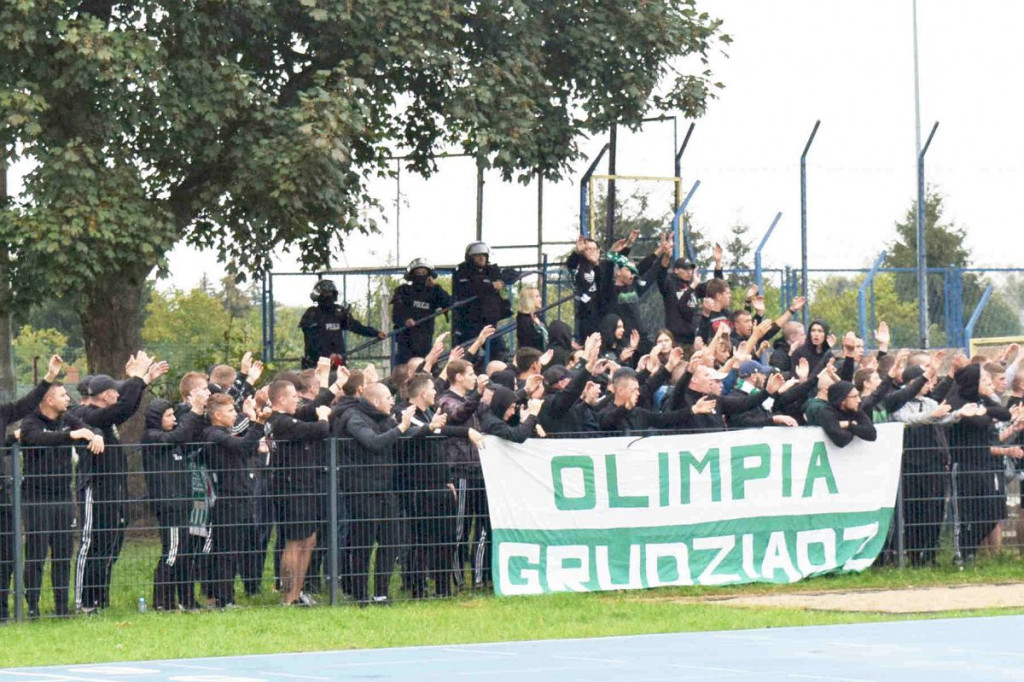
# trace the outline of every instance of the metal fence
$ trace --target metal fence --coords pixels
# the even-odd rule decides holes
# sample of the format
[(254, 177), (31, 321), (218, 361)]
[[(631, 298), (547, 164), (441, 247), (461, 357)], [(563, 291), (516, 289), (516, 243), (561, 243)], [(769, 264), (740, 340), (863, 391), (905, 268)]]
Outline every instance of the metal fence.
[[(462, 459), (453, 439), (429, 437), (401, 441), (391, 448), (369, 449), (352, 440), (332, 439), (302, 446), (291, 442), (239, 456), (210, 444), (109, 446), (101, 457), (129, 462), (126, 471), (104, 472), (89, 453), (60, 448), (13, 447), (3, 452), (9, 470), (0, 494), (0, 587), (5, 619), (21, 620), (111, 609), (146, 608), (165, 611), (313, 603), (371, 605), (401, 599), (444, 598), (465, 590), (491, 591), (488, 503), (479, 466)], [(1019, 519), (1019, 469), (988, 453), (987, 446), (959, 443), (950, 427), (908, 426), (905, 431), (901, 484), (889, 541), (880, 561), (902, 567), (967, 562), (1005, 535), (1010, 546), (1021, 543), (1014, 520)]]

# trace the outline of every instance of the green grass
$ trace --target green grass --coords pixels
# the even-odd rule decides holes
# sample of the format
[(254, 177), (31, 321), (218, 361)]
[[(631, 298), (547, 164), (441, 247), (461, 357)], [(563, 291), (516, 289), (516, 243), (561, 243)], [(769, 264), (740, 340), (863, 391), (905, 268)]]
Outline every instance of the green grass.
[[(704, 602), (692, 603), (693, 598), (738, 595), (1019, 582), (1024, 579), (1024, 564), (1015, 554), (981, 561), (961, 572), (947, 563), (932, 569), (875, 568), (860, 574), (825, 576), (790, 585), (757, 584), (719, 588), (692, 587), (630, 592), (549, 595), (544, 597), (500, 598), (478, 593), (444, 601), (398, 603), (388, 608), (357, 609), (352, 605), (337, 608), (285, 609), (276, 605), (277, 595), (269, 590), (253, 599), (240, 599), (241, 609), (222, 612), (137, 614), (136, 597), (151, 594), (150, 580), (159, 549), (151, 540), (129, 541), (116, 568), (112, 608), (99, 615), (59, 621), (47, 619), (0, 628), (0, 667), (358, 648), (601, 636), (901, 620), (920, 616), (811, 611), (773, 608), (743, 608)], [(951, 612), (932, 617), (1024, 613), (1024, 608)], [(393, 595), (402, 598), (395, 579)], [(49, 597), (43, 601), (45, 615)]]

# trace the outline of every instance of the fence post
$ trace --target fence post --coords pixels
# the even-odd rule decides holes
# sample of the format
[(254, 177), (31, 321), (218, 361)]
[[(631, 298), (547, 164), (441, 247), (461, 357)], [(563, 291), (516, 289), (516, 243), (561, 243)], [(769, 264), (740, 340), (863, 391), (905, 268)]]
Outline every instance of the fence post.
[(964, 331), (964, 348), (966, 353), (970, 354), (970, 343), (977, 323), (983, 310), (986, 306), (993, 292), (993, 286), (989, 285), (985, 290), (981, 298), (972, 314)]
[(863, 281), (858, 289), (858, 307), (860, 334), (861, 338), (868, 342), (867, 315), (866, 294), (866, 290), (868, 286), (872, 285), (874, 279), (886, 256), (886, 251), (882, 251), (877, 258)]
[(807, 195), (806, 172), (806, 158), (820, 125), (820, 120), (817, 120), (814, 125), (800, 158), (801, 220), (801, 293), (807, 300), (802, 309), (802, 321), (806, 328), (808, 323), (810, 304), (808, 285), (808, 251), (807, 228)]
[(896, 518), (896, 542), (898, 567), (901, 569), (905, 568), (906, 564), (905, 529), (905, 519), (903, 511), (903, 494), (902, 477), (898, 484), (895, 510)]
[(761, 295), (764, 293), (762, 282), (762, 261), (761, 254), (764, 247), (782, 216), (782, 212), (778, 212), (774, 218), (770, 226), (761, 241), (755, 252), (755, 282)]
[(14, 546), (14, 620), (19, 623), (24, 621), (25, 588), (24, 583), (24, 545), (22, 541), (22, 499), (21, 495), (22, 485), (22, 464), (21, 453), (19, 444), (15, 443), (11, 449), (13, 482), (12, 498), (13, 506), (13, 513), (12, 542)]
[(917, 160), (917, 173), (918, 185), (917, 189), (916, 224), (918, 295), (918, 323), (919, 343), (924, 350), (928, 348), (928, 300), (927, 277), (926, 237), (925, 233), (926, 213), (926, 192), (924, 159), (938, 126), (937, 121), (933, 126), (924, 146), (919, 152)]
[(337, 438), (331, 438), (329, 444), (329, 536), (328, 540), (329, 562), (329, 602), (331, 606), (337, 605), (339, 562), (338, 532), (339, 528), (338, 509), (338, 469)]
[(590, 208), (588, 199), (589, 195), (589, 181), (605, 153), (608, 151), (609, 145), (606, 143), (586, 171), (580, 181), (580, 234), (585, 237), (591, 237), (589, 215)]

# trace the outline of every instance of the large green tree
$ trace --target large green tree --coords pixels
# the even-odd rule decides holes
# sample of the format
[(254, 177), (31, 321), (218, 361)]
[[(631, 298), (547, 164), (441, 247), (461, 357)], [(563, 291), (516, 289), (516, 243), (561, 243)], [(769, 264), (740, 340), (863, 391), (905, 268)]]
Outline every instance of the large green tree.
[(7, 0), (0, 9), (0, 154), (37, 162), (26, 180), (26, 201), (0, 216), (0, 238), (23, 246), (16, 258), (27, 265), (17, 291), (30, 292), (33, 278), (45, 277), (46, 291), (72, 295), (81, 320), (91, 370), (116, 372), (140, 341), (145, 280), (177, 242), (218, 250), (229, 273), (260, 273), (280, 246), (293, 246), (306, 268), (325, 267), (346, 233), (375, 229), (365, 218), (370, 178), (391, 172), (385, 159), (397, 150), (407, 154), (410, 169), (429, 175), (437, 152), (454, 147), (501, 171), (504, 178), (560, 177), (577, 156), (580, 136), (605, 131), (613, 123), (635, 128), (652, 107), (700, 117), (715, 87), (707, 63), (718, 41), (727, 42), (718, 21), (696, 9), (696, 0), (499, 0), (483, 3), (442, 0), (141, 0)]

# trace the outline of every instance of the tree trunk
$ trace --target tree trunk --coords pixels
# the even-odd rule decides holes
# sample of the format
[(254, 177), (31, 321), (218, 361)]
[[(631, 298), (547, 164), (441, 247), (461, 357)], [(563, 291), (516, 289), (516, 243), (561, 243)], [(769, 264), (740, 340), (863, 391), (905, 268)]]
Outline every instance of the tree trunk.
[(141, 329), (143, 321), (143, 296), (145, 280), (148, 271), (140, 267), (133, 269), (127, 268), (95, 282), (85, 294), (80, 309), (83, 335), (90, 374), (108, 374), (116, 378), (123, 377), (125, 364), (129, 356), (141, 348)]

